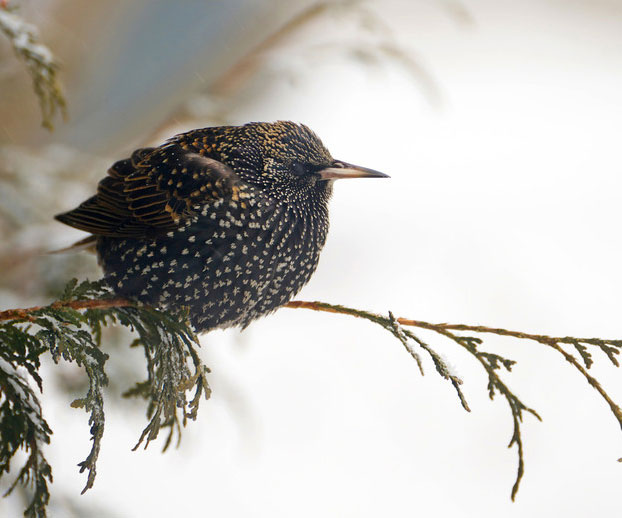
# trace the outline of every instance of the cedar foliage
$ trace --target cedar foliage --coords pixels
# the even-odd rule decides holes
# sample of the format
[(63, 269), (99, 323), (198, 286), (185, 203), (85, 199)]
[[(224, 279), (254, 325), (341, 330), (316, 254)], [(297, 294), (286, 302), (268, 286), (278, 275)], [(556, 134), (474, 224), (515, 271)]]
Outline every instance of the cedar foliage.
[[(11, 462), (21, 449), (28, 454), (6, 495), (19, 484), (32, 487), (31, 501), (25, 512), (26, 517), (44, 518), (49, 500), (49, 485), (52, 481), (52, 470), (43, 453), (43, 446), (50, 442), (51, 430), (43, 416), (36, 388), (42, 390), (42, 380), (39, 374), (42, 355), (49, 353), (55, 362), (75, 362), (84, 369), (89, 381), (88, 393), (70, 403), (73, 408), (83, 408), (89, 415), (92, 448), (85, 460), (79, 463), (80, 471), (88, 473), (83, 493), (93, 486), (105, 423), (103, 388), (109, 383), (105, 368), (108, 357), (102, 350), (102, 327), (109, 325), (118, 325), (128, 328), (138, 336), (130, 345), (144, 348), (147, 375), (145, 380), (137, 382), (124, 393), (124, 397), (141, 397), (146, 400), (148, 421), (134, 448), (155, 440), (162, 429), (169, 429), (164, 445), (165, 451), (189, 420), (196, 418), (201, 397), (209, 398), (210, 391), (206, 376), (209, 371), (202, 363), (198, 354), (198, 341), (182, 308), (176, 312), (163, 311), (119, 298), (102, 282), (78, 281), (74, 279), (66, 287), (60, 299), (48, 306), (0, 311), (0, 477), (10, 474)], [(459, 324), (438, 324), (396, 317), (390, 311), (387, 316), (347, 307), (319, 302), (292, 301), (285, 306), (359, 317), (380, 326), (393, 335), (417, 362), (420, 372), (424, 374), (421, 353), (428, 355), (438, 375), (452, 385), (463, 408), (471, 411), (461, 388), (462, 380), (435, 349), (406, 326), (431, 331), (452, 342), (470, 354), (486, 373), (489, 399), (499, 395), (507, 402), (513, 422), (513, 432), (508, 446), (517, 448), (517, 474), (510, 496), (514, 499), (525, 471), (524, 450), (521, 426), (525, 412), (541, 420), (537, 412), (522, 401), (504, 380), (516, 361), (483, 349), (483, 337), (490, 334), (534, 341), (554, 349), (601, 395), (622, 428), (622, 411), (589, 370), (595, 361), (591, 351), (599, 351), (617, 368), (622, 341), (595, 338), (555, 337), (488, 327)]]
[[(93, 486), (105, 423), (103, 388), (109, 383), (105, 368), (108, 355), (101, 350), (102, 327), (113, 324), (131, 329), (138, 336), (131, 346), (143, 347), (146, 359), (147, 378), (128, 388), (127, 397), (139, 396), (146, 400), (149, 421), (135, 447), (144, 442), (146, 446), (157, 437), (161, 429), (168, 429), (165, 450), (188, 419), (195, 419), (202, 394), (209, 399), (210, 391), (206, 378), (208, 370), (201, 362), (196, 350), (198, 342), (183, 313), (173, 314), (138, 305), (119, 305), (108, 288), (100, 282), (78, 282), (74, 279), (68, 284), (59, 300), (49, 306), (0, 313), (3, 320), (0, 324), (0, 476), (8, 475), (16, 453), (21, 449), (28, 455), (6, 495), (10, 494), (18, 484), (32, 487), (31, 501), (24, 514), (28, 517), (44, 518), (49, 500), (49, 485), (52, 481), (52, 470), (43, 453), (43, 446), (49, 443), (52, 432), (43, 415), (35, 385), (40, 392), (43, 388), (39, 372), (42, 354), (50, 354), (54, 362), (74, 362), (85, 370), (89, 383), (87, 394), (71, 403), (73, 408), (83, 408), (88, 414), (92, 446), (88, 456), (79, 464), (80, 472), (88, 472), (84, 492)], [(82, 306), (85, 301), (97, 301), (87, 309), (75, 309), (71, 306)]]

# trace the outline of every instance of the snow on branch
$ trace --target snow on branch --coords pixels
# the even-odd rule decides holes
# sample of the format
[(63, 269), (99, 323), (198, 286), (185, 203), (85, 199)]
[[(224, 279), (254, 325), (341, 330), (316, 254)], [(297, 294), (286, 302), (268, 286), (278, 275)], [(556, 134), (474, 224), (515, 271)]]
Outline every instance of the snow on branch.
[(57, 75), (59, 67), (57, 62), (49, 48), (39, 42), (39, 35), (36, 27), (26, 22), (13, 12), (9, 12), (4, 4), (0, 4), (0, 30), (9, 40), (18, 58), (23, 61), (32, 79), (35, 93), (38, 98), (42, 114), (42, 125), (49, 130), (53, 130), (53, 121), (56, 115), (66, 116), (66, 102)]

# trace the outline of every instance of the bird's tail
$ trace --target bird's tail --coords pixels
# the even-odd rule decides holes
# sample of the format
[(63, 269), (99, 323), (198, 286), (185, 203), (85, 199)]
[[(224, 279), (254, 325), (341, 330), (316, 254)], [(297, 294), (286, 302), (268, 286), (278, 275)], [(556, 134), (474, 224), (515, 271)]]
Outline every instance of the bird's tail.
[(78, 241), (67, 247), (47, 252), (49, 254), (55, 254), (72, 253), (81, 251), (85, 250), (94, 254), (95, 250), (95, 245), (97, 237), (95, 235), (91, 235), (87, 237)]

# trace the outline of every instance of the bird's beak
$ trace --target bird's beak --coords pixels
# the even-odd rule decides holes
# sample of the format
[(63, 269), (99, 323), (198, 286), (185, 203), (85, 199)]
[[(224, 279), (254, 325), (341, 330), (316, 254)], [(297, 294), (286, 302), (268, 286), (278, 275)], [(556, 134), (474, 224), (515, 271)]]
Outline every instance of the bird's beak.
[(389, 176), (385, 174), (375, 170), (350, 164), (342, 161), (336, 161), (329, 167), (318, 171), (317, 173), (322, 180), (329, 180), (355, 178), (389, 178)]

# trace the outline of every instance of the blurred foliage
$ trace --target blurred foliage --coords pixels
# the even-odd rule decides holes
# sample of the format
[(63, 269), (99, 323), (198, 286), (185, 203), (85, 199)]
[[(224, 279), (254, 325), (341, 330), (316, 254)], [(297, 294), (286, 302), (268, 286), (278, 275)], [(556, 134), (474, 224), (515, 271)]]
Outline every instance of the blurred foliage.
[(8, 7), (0, 3), (0, 30), (9, 40), (17, 57), (24, 63), (32, 79), (34, 91), (39, 101), (42, 114), (42, 125), (49, 130), (53, 130), (53, 119), (59, 114), (66, 119), (66, 102), (58, 78), (58, 65), (50, 49), (39, 42), (39, 35), (36, 27), (26, 22), (16, 14), (8, 11)]
[[(82, 170), (67, 166), (78, 158), (84, 158), (78, 153), (56, 146), (37, 146), (33, 149), (22, 148), (9, 143), (12, 139), (7, 132), (8, 139), (0, 148), (0, 231), (3, 237), (0, 247), (0, 269), (4, 274), (0, 280), (0, 295), (16, 301), (26, 301), (32, 297), (48, 296), (60, 291), (71, 274), (87, 275), (93, 272), (94, 262), (83, 256), (57, 257), (43, 255), (49, 250), (55, 234), (48, 229), (50, 215), (57, 211), (63, 198), (59, 193), (69, 192), (90, 178)], [(35, 26), (24, 21), (18, 13), (16, 3), (0, 2), (0, 32), (5, 35), (15, 54), (25, 66), (31, 77), (34, 91), (40, 105), (44, 127), (52, 131), (55, 116), (66, 117), (66, 102), (59, 80), (59, 67), (58, 62), (49, 48), (40, 42), (39, 31)], [(25, 89), (22, 97), (32, 96), (32, 91)], [(8, 81), (11, 75), (1, 77)], [(88, 160), (83, 160), (88, 170)]]
[[(323, 64), (336, 59), (352, 62), (375, 72), (392, 67), (406, 74), (432, 107), (440, 107), (443, 103), (443, 95), (440, 86), (428, 66), (415, 56), (409, 47), (396, 39), (394, 31), (376, 10), (370, 8), (370, 3), (363, 0), (328, 0), (310, 3), (247, 52), (194, 95), (185, 101), (151, 136), (169, 136), (168, 130), (172, 122), (177, 127), (195, 127), (198, 121), (210, 120), (213, 125), (230, 124), (235, 111), (250, 98), (255, 97), (266, 82), (271, 89), (278, 81), (293, 84), (303, 83), (307, 74), (317, 73), (318, 60)], [(451, 1), (437, 6), (453, 15), (459, 3)], [(344, 26), (352, 26), (357, 37), (346, 36), (350, 31), (332, 30), (332, 23), (337, 28)], [(288, 55), (291, 59), (278, 59)]]

